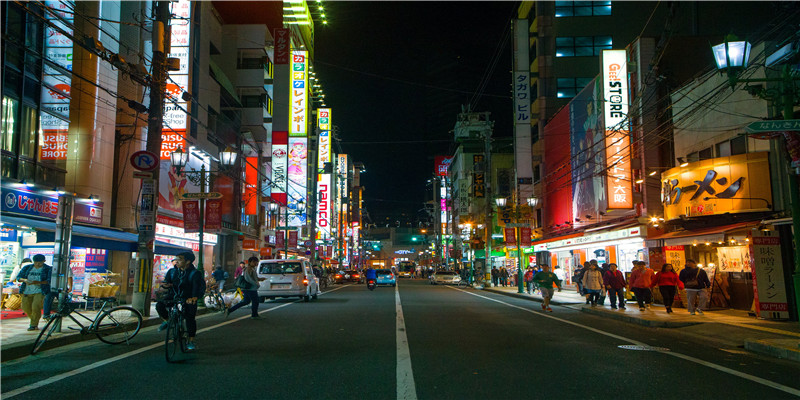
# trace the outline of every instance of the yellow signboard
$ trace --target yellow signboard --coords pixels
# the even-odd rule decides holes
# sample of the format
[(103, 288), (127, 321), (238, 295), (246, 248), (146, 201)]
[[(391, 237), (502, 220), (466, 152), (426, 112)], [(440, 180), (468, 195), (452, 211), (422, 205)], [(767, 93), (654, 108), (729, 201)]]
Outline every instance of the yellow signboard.
[(662, 189), (661, 199), (664, 206), (664, 217), (667, 221), (682, 217), (689, 217), (769, 210), (772, 203), (768, 156), (766, 151), (712, 159), (691, 163), (685, 167), (677, 167), (666, 171), (661, 175)]

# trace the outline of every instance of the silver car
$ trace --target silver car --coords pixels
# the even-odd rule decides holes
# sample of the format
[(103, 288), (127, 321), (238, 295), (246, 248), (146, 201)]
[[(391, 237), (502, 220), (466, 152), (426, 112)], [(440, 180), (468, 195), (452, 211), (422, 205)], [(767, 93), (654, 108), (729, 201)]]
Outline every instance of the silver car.
[(317, 299), (319, 292), (319, 284), (318, 280), (313, 273), (310, 263), (305, 260), (287, 259), (279, 259), (275, 260), (261, 260), (257, 268), (257, 275), (261, 278), (267, 278), (263, 281), (261, 281), (258, 290), (258, 295), (262, 301), (266, 299), (297, 297), (302, 298), (307, 302), (312, 298)]
[(438, 284), (457, 284), (461, 282), (461, 278), (456, 272), (452, 271), (437, 271), (433, 276), (431, 283), (435, 285)]

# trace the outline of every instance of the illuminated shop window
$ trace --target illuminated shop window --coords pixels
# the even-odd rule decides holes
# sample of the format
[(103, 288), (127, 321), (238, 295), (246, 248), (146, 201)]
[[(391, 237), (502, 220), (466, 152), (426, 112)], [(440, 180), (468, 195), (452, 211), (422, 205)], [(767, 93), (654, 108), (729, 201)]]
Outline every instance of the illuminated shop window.
[(556, 57), (569, 57), (592, 56), (599, 56), (602, 50), (608, 50), (612, 49), (612, 36), (581, 36), (577, 37), (556, 37)]
[(604, 16), (611, 15), (611, 1), (555, 1), (555, 17), (591, 16)]

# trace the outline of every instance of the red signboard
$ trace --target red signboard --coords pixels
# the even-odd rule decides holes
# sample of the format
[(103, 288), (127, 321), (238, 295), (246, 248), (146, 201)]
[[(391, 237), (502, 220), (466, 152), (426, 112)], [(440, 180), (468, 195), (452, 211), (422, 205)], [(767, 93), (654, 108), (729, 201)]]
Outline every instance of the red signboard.
[(208, 232), (217, 232), (221, 230), (221, 221), (222, 199), (207, 199), (205, 206), (205, 230)]
[(253, 250), (260, 249), (257, 245), (257, 240), (255, 239), (244, 239), (243, 242), (242, 248), (244, 249)]
[(258, 189), (258, 173), (257, 169), (258, 161), (258, 157), (246, 157), (245, 176), (245, 190), (243, 199), (245, 206), (245, 215), (258, 215), (258, 204), (259, 206), (257, 187)]
[(435, 156), (435, 174), (438, 176), (448, 176), (448, 169), (452, 161), (452, 157), (440, 156)]
[(270, 258), (272, 255), (272, 248), (270, 247), (262, 247), (261, 249), (260, 247), (259, 253), (262, 258)]
[(183, 227), (185, 222), (179, 219), (160, 214), (158, 214), (156, 218), (156, 222), (160, 224), (171, 225), (169, 226), (178, 227)]
[(162, 141), (160, 159), (163, 160), (169, 160), (172, 153), (180, 147), (187, 152), (185, 136), (185, 130), (167, 130), (165, 129), (162, 134)]
[(184, 233), (194, 233), (199, 232), (200, 228), (200, 216), (199, 201), (183, 201), (182, 203), (184, 222)]
[(231, 216), (233, 209), (234, 190), (233, 181), (231, 178), (225, 175), (221, 174), (214, 181), (214, 191), (218, 192), (222, 194), (222, 204), (220, 212), (222, 215)]
[(292, 248), (296, 248), (298, 244), (298, 232), (295, 230), (291, 231), (289, 231), (288, 246)]
[(40, 149), (40, 156), (41, 160), (66, 160), (68, 137), (68, 131), (65, 129), (43, 129), (41, 132), (42, 143)]
[(507, 246), (511, 246), (516, 245), (516, 239), (515, 228), (504, 228), (505, 239), (505, 243)]
[(520, 228), (520, 236), (521, 246), (525, 246), (527, 247), (531, 246), (532, 238), (532, 231), (530, 227), (523, 227), (525, 228)]
[(285, 231), (277, 231), (276, 234), (276, 247), (279, 248), (283, 248), (285, 245), (284, 240), (285, 242)]
[(285, 28), (276, 28), (274, 31), (274, 36), (275, 40), (274, 45), (274, 49), (275, 65), (289, 64), (289, 56), (290, 52), (289, 50), (290, 36), (289, 29)]

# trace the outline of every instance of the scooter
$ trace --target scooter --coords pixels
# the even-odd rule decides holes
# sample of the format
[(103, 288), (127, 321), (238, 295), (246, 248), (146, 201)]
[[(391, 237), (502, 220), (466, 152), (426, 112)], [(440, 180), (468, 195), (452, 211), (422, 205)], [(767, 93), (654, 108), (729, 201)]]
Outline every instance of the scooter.
[(373, 290), (376, 288), (377, 284), (376, 279), (368, 279), (367, 278), (366, 285), (369, 290)]

